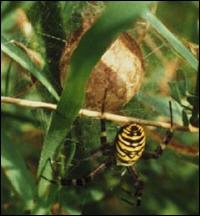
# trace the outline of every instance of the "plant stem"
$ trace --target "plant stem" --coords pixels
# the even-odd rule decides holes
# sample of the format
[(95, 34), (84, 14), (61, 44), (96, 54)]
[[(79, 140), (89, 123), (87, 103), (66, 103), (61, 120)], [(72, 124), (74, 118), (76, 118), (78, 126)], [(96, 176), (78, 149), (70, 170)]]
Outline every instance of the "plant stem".
[[(142, 119), (127, 116), (123, 116), (105, 112), (102, 116), (101, 112), (94, 111), (86, 109), (82, 109), (78, 112), (80, 116), (85, 116), (99, 119), (103, 117), (104, 119), (112, 121), (119, 124), (127, 124), (132, 122), (137, 123), (142, 125), (158, 127), (166, 128), (166, 129), (171, 127), (170, 123), (166, 122), (157, 121), (153, 121)], [(52, 110), (56, 110), (57, 105), (55, 104), (42, 102), (36, 101), (27, 100), (16, 98), (1, 96), (1, 103), (6, 103), (13, 104), (19, 106), (33, 108), (42, 108)], [(191, 128), (175, 124), (173, 127), (174, 130), (186, 131), (195, 132), (199, 132), (198, 128)]]

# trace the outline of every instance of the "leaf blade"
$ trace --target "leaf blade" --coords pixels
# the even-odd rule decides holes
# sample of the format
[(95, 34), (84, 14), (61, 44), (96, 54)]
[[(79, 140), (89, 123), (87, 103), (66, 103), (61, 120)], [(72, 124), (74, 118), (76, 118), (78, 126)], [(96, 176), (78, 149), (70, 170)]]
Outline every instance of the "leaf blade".
[(145, 12), (143, 17), (155, 28), (157, 32), (161, 34), (176, 51), (181, 56), (190, 64), (193, 69), (197, 70), (198, 66), (198, 62), (197, 60), (192, 54), (182, 43), (174, 34), (170, 32), (164, 24), (155, 16), (152, 13), (148, 12), (146, 14)]
[(15, 147), (15, 146), (10, 143), (12, 143), (8, 136), (7, 136), (3, 130), (1, 130), (1, 141), (2, 145), (1, 148), (2, 152), (1, 157), (1, 165), (7, 177), (11, 183), (11, 184), (15, 190), (20, 196), (24, 202), (25, 203), (25, 207), (30, 208), (32, 208), (33, 204), (35, 187), (33, 180), (33, 178), (28, 170), (22, 157)]
[(1, 36), (1, 50), (12, 59), (16, 61), (20, 66), (27, 70), (42, 83), (53, 97), (57, 100), (59, 99), (59, 97), (56, 91), (48, 79), (44, 74), (45, 74), (44, 71), (40, 71), (33, 63), (28, 57), (21, 49), (16, 46), (15, 46), (7, 41), (4, 36)]

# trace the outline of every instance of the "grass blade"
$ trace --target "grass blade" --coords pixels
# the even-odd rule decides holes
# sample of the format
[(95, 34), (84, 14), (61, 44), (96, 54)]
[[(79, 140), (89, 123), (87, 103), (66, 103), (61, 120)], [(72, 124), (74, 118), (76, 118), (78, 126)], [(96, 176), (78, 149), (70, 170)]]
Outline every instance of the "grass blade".
[(149, 12), (148, 12), (144, 14), (144, 18), (154, 27), (156, 31), (164, 37), (172, 47), (176, 50), (178, 54), (184, 58), (192, 67), (193, 69), (197, 70), (198, 66), (198, 62), (197, 60), (192, 54), (182, 43), (179, 39), (175, 37), (175, 35), (168, 30), (159, 19)]
[(1, 50), (6, 54), (12, 59), (16, 61), (19, 65), (28, 71), (35, 77), (36, 77), (38, 81), (40, 81), (53, 97), (57, 100), (60, 98), (52, 85), (48, 79), (45, 75), (44, 71), (40, 71), (34, 64), (26, 54), (18, 47), (11, 43), (9, 43), (2, 35), (1, 40)]
[(25, 205), (25, 208), (29, 208), (28, 209), (32, 208), (34, 197), (35, 186), (33, 180), (33, 178), (27, 168), (23, 159), (20, 154), (15, 147), (15, 145), (12, 145), (12, 142), (6, 134), (1, 129), (1, 144), (2, 144), (1, 148), (2, 152), (1, 157), (1, 166), (14, 189), (16, 191), (23, 201)]

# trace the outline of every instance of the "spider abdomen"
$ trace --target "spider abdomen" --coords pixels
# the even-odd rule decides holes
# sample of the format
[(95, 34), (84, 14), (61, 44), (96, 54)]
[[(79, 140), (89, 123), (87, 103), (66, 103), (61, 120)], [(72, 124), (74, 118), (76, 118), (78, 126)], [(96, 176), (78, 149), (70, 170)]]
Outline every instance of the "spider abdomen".
[(143, 127), (138, 124), (133, 123), (124, 126), (121, 128), (116, 137), (115, 141), (116, 157), (117, 165), (127, 166), (131, 166), (141, 157), (144, 150), (145, 142), (145, 135)]

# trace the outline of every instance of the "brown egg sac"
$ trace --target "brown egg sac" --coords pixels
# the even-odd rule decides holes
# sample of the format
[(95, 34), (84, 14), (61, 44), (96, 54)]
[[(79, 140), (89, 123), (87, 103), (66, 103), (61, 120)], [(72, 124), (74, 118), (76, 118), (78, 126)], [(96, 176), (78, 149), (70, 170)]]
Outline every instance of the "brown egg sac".
[[(115, 40), (103, 55), (100, 60), (91, 72), (86, 88), (85, 108), (100, 111), (102, 106), (102, 103), (104, 99), (105, 89), (107, 89), (106, 93), (105, 104), (105, 111), (117, 111), (124, 105), (129, 102), (134, 95), (138, 92), (141, 85), (144, 73), (144, 66), (142, 53), (139, 46), (133, 38), (126, 33), (123, 33)], [(60, 61), (61, 79), (62, 85), (65, 75), (66, 68), (70, 62), (70, 58), (78, 43), (70, 42), (66, 46)], [(82, 35), (78, 30), (76, 34), (77, 41), (79, 41)]]

